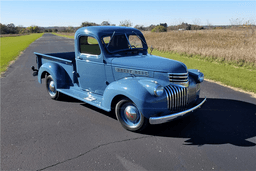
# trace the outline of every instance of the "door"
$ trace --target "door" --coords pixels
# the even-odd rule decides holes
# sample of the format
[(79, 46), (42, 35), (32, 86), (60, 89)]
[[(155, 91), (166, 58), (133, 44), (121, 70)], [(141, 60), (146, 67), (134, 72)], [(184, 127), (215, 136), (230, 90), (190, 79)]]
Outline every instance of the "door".
[(88, 91), (98, 94), (102, 95), (107, 85), (106, 84), (105, 65), (103, 62), (103, 55), (101, 52), (98, 42), (95, 38), (88, 36), (81, 36), (78, 43), (79, 47), (79, 53), (76, 59), (78, 78), (79, 84), (82, 89)]

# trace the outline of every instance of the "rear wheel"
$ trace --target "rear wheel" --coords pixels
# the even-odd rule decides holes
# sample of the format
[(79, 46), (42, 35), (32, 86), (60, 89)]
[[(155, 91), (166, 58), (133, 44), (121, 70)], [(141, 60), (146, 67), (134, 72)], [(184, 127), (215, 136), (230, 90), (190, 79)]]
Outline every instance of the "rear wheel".
[(136, 132), (140, 132), (146, 128), (148, 124), (148, 119), (144, 117), (134, 103), (128, 99), (121, 99), (116, 105), (115, 109), (115, 113), (117, 118), (120, 122), (123, 127), (128, 130)]
[(46, 89), (52, 99), (57, 100), (59, 99), (60, 94), (56, 89), (56, 83), (52, 76), (50, 75), (49, 74), (46, 78)]

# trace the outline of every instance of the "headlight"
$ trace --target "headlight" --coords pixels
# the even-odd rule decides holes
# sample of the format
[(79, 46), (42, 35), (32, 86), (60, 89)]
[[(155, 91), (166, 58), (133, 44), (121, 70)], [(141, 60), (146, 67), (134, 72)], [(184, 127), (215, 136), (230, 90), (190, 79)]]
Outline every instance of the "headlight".
[(164, 88), (162, 86), (158, 85), (158, 86), (154, 88), (154, 94), (157, 96), (161, 96), (163, 94), (164, 90)]
[(198, 80), (200, 83), (203, 82), (204, 78), (204, 74), (203, 73), (199, 73), (198, 78)]

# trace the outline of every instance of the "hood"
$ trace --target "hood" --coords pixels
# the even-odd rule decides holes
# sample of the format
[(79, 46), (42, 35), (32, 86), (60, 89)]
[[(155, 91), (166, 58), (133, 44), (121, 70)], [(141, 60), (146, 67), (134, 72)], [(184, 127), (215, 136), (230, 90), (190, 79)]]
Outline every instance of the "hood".
[(114, 58), (112, 61), (112, 66), (124, 67), (126, 68), (142, 70), (153, 71), (159, 72), (174, 73), (185, 73), (187, 72), (187, 68), (186, 65), (181, 62), (165, 58), (152, 55), (139, 55), (137, 56), (132, 56), (126, 57)]

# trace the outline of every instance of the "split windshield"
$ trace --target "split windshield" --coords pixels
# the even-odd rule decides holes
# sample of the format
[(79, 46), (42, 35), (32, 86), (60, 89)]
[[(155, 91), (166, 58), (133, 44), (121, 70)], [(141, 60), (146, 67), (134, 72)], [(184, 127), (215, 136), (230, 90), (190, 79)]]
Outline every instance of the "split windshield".
[(143, 39), (138, 35), (136, 33), (134, 34), (129, 35), (125, 34), (120, 34), (113, 32), (113, 34), (108, 36), (104, 36), (103, 39), (104, 43), (106, 46), (107, 50), (111, 53), (119, 52), (129, 50), (138, 49), (136, 50), (143, 49), (147, 49), (147, 46)]

